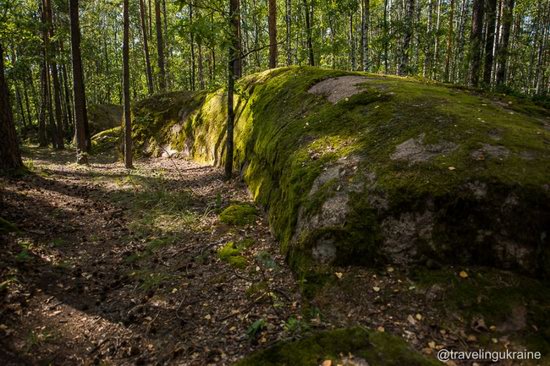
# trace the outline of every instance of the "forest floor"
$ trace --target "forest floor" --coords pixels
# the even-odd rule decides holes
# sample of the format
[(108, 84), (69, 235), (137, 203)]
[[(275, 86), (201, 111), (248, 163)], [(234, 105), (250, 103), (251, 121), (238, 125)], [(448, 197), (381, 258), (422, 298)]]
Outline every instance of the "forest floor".
[[(458, 313), (450, 317), (443, 305), (433, 306), (443, 295), (444, 288), (436, 284), (422, 289), (405, 271), (389, 267), (375, 270), (337, 267), (333, 282), (308, 299), (302, 297), (304, 282), (290, 272), (262, 213), (251, 225), (233, 226), (220, 222), (219, 211), (233, 202), (252, 202), (245, 186), (237, 179), (224, 183), (220, 169), (183, 160), (151, 159), (136, 161), (134, 170), (126, 170), (122, 164), (106, 157), (94, 158), (88, 168), (73, 164), (73, 153), (26, 147), (25, 162), (30, 172), (16, 178), (0, 178), (2, 218), (16, 225), (18, 230), (1, 236), (6, 239), (0, 259), (0, 363), (4, 365), (35, 364), (162, 364), (215, 365), (230, 364), (256, 349), (264, 348), (280, 339), (294, 339), (310, 329), (324, 329), (361, 324), (381, 332), (389, 332), (406, 338), (413, 348), (430, 355), (440, 347), (480, 349), (478, 342), (486, 338), (490, 344), (503, 345), (511, 339), (504, 333), (489, 335), (497, 329), (482, 318), (473, 324)], [(228, 242), (248, 243), (241, 251), (245, 261), (236, 266), (220, 257), (220, 251)], [(507, 322), (525, 328), (521, 309)], [(466, 272), (453, 269), (453, 274), (460, 282)]]

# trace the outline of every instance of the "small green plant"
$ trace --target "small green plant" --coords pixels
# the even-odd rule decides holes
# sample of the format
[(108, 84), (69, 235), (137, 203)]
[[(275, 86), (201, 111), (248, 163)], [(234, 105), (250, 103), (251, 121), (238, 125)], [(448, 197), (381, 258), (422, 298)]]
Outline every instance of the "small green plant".
[(258, 296), (264, 293), (268, 290), (268, 286), (266, 281), (261, 281), (252, 284), (248, 287), (246, 291), (246, 295), (250, 298), (253, 298)]
[(60, 247), (64, 246), (66, 242), (65, 241), (63, 238), (56, 238), (51, 241), (51, 245), (54, 247)]
[(20, 241), (19, 244), (21, 248), (21, 250), (15, 257), (16, 261), (19, 262), (26, 262), (30, 260), (31, 259), (31, 255), (30, 250), (32, 246), (31, 242), (25, 241)]
[(237, 242), (229, 242), (220, 248), (218, 250), (218, 257), (222, 260), (227, 262), (233, 266), (238, 268), (242, 268), (246, 267), (247, 261), (245, 257), (240, 254), (245, 250), (254, 244), (254, 240), (250, 238), (246, 238)]
[(25, 352), (30, 352), (33, 348), (38, 346), (55, 338), (55, 335), (51, 332), (47, 330), (38, 331), (32, 330), (27, 337), (25, 343)]
[(19, 231), (19, 230), (16, 225), (7, 220), (6, 220), (1, 217), (0, 218), (0, 233), (16, 232)]
[(215, 206), (216, 209), (220, 209), (222, 204), (222, 197), (220, 193), (217, 193), (216, 197)]
[(141, 271), (137, 271), (130, 274), (134, 277), (139, 281), (139, 288), (146, 291), (160, 287), (163, 283), (167, 281), (171, 278), (168, 274), (152, 272), (147, 270), (143, 270)]
[(249, 339), (254, 340), (256, 339), (261, 332), (261, 331), (265, 329), (267, 325), (267, 322), (262, 318), (261, 318), (252, 323), (248, 328), (246, 332), (247, 335)]
[(295, 316), (292, 316), (288, 318), (289, 319), (285, 322), (284, 329), (287, 331), (292, 334), (296, 334), (300, 332), (306, 331), (309, 329), (309, 325), (305, 322), (301, 320), (296, 318)]
[(272, 269), (276, 269), (278, 267), (277, 264), (269, 252), (265, 251), (261, 251), (256, 255), (256, 259), (257, 259), (259, 263), (261, 263), (264, 267)]

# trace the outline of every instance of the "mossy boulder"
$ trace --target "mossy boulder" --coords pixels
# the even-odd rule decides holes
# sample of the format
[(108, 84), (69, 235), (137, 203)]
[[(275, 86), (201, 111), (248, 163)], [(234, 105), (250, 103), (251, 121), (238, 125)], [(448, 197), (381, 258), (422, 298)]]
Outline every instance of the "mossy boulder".
[(94, 152), (99, 153), (110, 151), (122, 151), (122, 144), (123, 132), (122, 127), (118, 126), (98, 133), (92, 136), (91, 140), (92, 144), (92, 148)]
[[(548, 240), (550, 229), (550, 114), (544, 109), (529, 102), (502, 95), (493, 95), (436, 84), (428, 84), (409, 79), (304, 67), (275, 69), (245, 77), (237, 83), (234, 166), (246, 182), (256, 202), (267, 209), (271, 225), (291, 263), (300, 270), (345, 263), (368, 264), (391, 262), (407, 265), (432, 261), (444, 263), (474, 263), (518, 270), (546, 277), (550, 276), (550, 250)], [(160, 95), (142, 102), (134, 110), (136, 140), (144, 145), (169, 146), (184, 156), (218, 165), (223, 163), (226, 111), (224, 90), (207, 94), (184, 93)]]
[(333, 364), (344, 363), (345, 359), (352, 357), (356, 362), (363, 361), (355, 364), (366, 364), (382, 366), (397, 365), (425, 366), (441, 364), (436, 361), (423, 356), (409, 347), (404, 340), (386, 333), (376, 332), (357, 327), (353, 328), (321, 332), (294, 342), (280, 342), (268, 349), (256, 352), (235, 364), (237, 366), (259, 365), (270, 366), (316, 366), (327, 360), (331, 360)]
[(97, 134), (102, 131), (108, 130), (121, 125), (122, 121), (123, 108), (119, 105), (109, 104), (92, 104), (87, 108), (89, 128), (91, 135)]
[(240, 226), (254, 223), (257, 216), (257, 210), (254, 206), (247, 204), (232, 204), (223, 210), (220, 215), (220, 221), (227, 224), (234, 225), (240, 225)]

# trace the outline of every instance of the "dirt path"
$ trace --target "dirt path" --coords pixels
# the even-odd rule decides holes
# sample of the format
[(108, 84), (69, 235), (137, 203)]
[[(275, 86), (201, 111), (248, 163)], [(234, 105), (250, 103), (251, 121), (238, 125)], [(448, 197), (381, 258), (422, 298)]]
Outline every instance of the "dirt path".
[[(2, 217), (18, 226), (20, 232), (3, 235), (0, 279), (2, 296), (0, 311), (0, 364), (96, 364), (100, 363), (131, 364), (171, 363), (197, 365), (228, 364), (254, 349), (290, 335), (293, 319), (301, 317), (299, 290), (270, 233), (265, 219), (260, 215), (255, 224), (241, 227), (228, 226), (219, 221), (218, 212), (230, 203), (251, 201), (244, 186), (238, 182), (224, 183), (218, 169), (180, 160), (176, 162), (166, 159), (138, 161), (136, 170), (128, 172), (118, 163), (95, 163), (86, 169), (72, 164), (72, 154), (29, 149), (26, 163), (33, 173), (16, 180), (2, 179)], [(216, 251), (227, 242), (244, 240), (254, 243), (244, 252), (246, 267), (237, 268), (220, 259)]]
[[(483, 348), (495, 350), (527, 348), (545, 352), (550, 293), (537, 281), (508, 272), (484, 268), (466, 267), (413, 271), (403, 268), (382, 267), (378, 268), (334, 267), (334, 276), (304, 300), (300, 294), (312, 289), (304, 278), (295, 278), (285, 262), (262, 214), (251, 225), (234, 226), (221, 223), (219, 213), (232, 202), (251, 203), (245, 186), (237, 180), (225, 183), (218, 169), (182, 160), (156, 159), (138, 161), (132, 172), (102, 156), (88, 168), (72, 164), (72, 153), (27, 148), (25, 163), (32, 172), (16, 179), (0, 178), (0, 217), (17, 225), (18, 231), (7, 232), (5, 223), (0, 222), (0, 365), (42, 364), (130, 364), (227, 365), (257, 349), (267, 347), (278, 340), (299, 338), (310, 331), (360, 325), (404, 338), (414, 349), (433, 356), (439, 349), (472, 350)], [(226, 260), (219, 252), (231, 242), (241, 249), (239, 261)], [(456, 360), (455, 365), (471, 364)]]

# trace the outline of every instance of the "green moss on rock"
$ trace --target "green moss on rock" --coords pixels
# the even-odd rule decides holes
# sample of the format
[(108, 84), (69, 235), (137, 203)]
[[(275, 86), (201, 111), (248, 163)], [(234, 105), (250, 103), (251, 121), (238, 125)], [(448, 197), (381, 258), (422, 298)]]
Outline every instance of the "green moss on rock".
[(257, 216), (257, 209), (253, 206), (246, 204), (233, 204), (228, 207), (221, 212), (220, 217), (220, 221), (227, 224), (240, 226), (254, 223)]
[[(546, 110), (511, 98), (399, 78), (306, 67), (292, 67), (267, 71), (245, 77), (237, 84), (234, 166), (246, 182), (257, 203), (265, 207), (273, 230), (292, 263), (298, 263), (301, 270), (324, 268), (324, 264), (394, 262), (404, 264), (422, 263), (429, 258), (442, 262), (475, 263), (513, 269), (542, 276), (550, 276), (550, 251), (548, 241), (550, 217), (550, 172), (547, 167), (550, 156), (550, 117)], [(151, 146), (166, 146), (196, 160), (219, 165), (223, 163), (226, 111), (225, 92), (221, 89), (208, 95), (185, 93), (155, 96), (134, 108), (136, 141), (146, 150), (156, 150)], [(329, 95), (310, 92), (311, 88), (327, 80), (344, 88), (353, 87), (355, 93), (337, 101)]]
[(100, 132), (92, 136), (91, 140), (92, 142), (92, 149), (95, 153), (99, 153), (111, 151), (115, 151), (119, 150), (122, 143), (123, 131), (121, 127), (116, 127)]
[(361, 358), (372, 365), (384, 366), (389, 365), (408, 365), (412, 366), (437, 365), (437, 361), (425, 357), (410, 348), (404, 340), (385, 333), (375, 332), (360, 328), (350, 328), (321, 332), (294, 342), (281, 342), (268, 349), (257, 352), (236, 363), (236, 366), (261, 365), (270, 366), (315, 366), (320, 364), (325, 360), (332, 360), (335, 365), (350, 353), (356, 358)]

